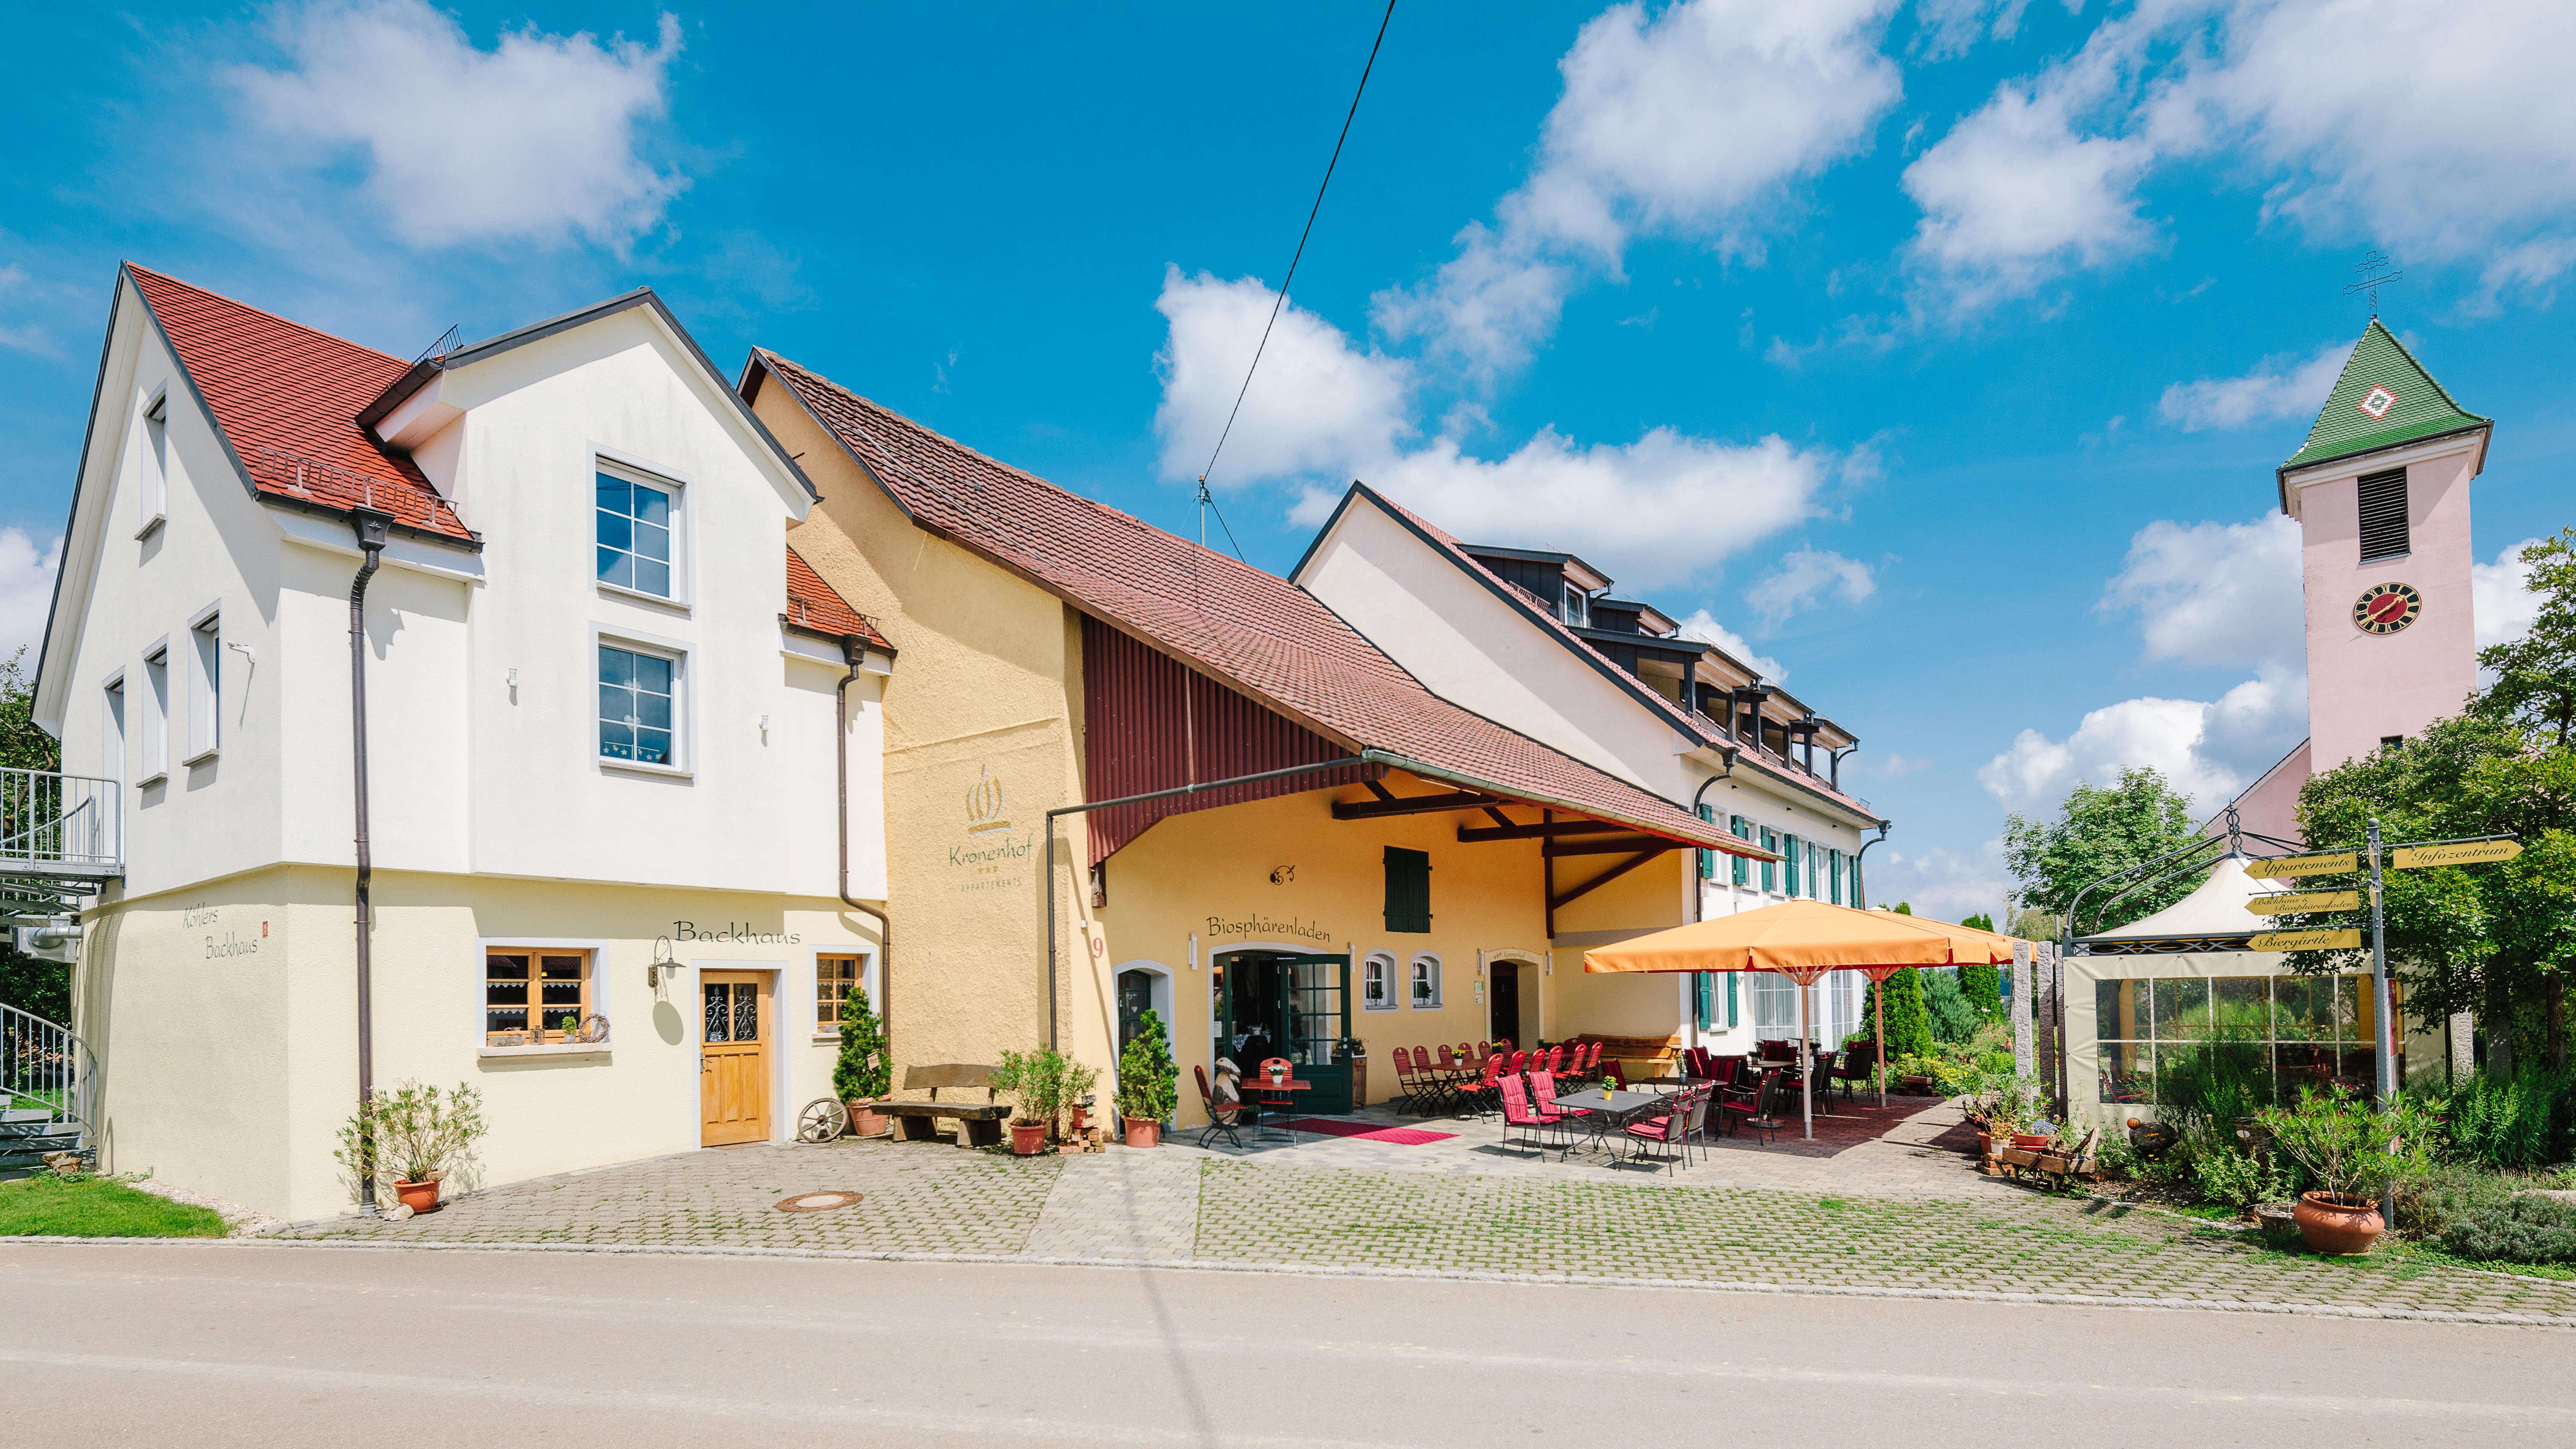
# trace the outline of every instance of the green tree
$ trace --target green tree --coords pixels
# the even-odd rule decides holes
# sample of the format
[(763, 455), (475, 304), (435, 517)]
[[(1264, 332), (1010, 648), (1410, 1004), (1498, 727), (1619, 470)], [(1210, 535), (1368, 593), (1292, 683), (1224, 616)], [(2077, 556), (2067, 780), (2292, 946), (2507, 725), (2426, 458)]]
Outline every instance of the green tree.
[(1858, 1036), (1875, 1043), (1879, 1026), (1878, 1007), (1884, 998), (1886, 1051), (1890, 1062), (1909, 1055), (1931, 1055), (1936, 1046), (1920, 970), (1897, 970), (1884, 983), (1873, 983), (1864, 998)]
[(835, 1090), (844, 1102), (884, 1097), (890, 1089), (890, 1073), (882, 1025), (863, 986), (853, 980), (841, 1005), (839, 1049), (834, 1071)]
[(2566, 749), (2576, 745), (2576, 527), (2525, 546), (2519, 557), (2529, 570), (2529, 589), (2540, 596), (2541, 606), (2529, 632), (2520, 639), (2488, 647), (2479, 654), (2480, 666), (2494, 681), (2475, 699), (2473, 710), (2486, 717), (2513, 721), (2540, 735), (2547, 748)]
[[(2063, 915), (2088, 885), (2182, 847), (2195, 839), (2189, 801), (2152, 767), (2125, 768), (2114, 785), (2105, 789), (2080, 781), (2068, 795), (2055, 820), (2009, 815), (2004, 837), (2006, 866), (2020, 883), (2015, 895), (2021, 905)], [(2189, 873), (2121, 895), (2134, 881), (2103, 887), (2084, 895), (2073, 930), (2083, 935), (2124, 925), (2172, 905), (2200, 883)]]
[(1160, 1123), (1169, 1119), (1177, 1106), (1177, 1069), (1169, 1049), (1167, 1030), (1158, 1012), (1149, 1008), (1140, 1017), (1137, 1034), (1121, 1053), (1114, 1104), (1123, 1119)]
[(1970, 928), (1991, 932), (1996, 929), (1991, 917), (1982, 912), (1965, 916), (1959, 924)]
[[(33, 681), (24, 673), (24, 647), (0, 663), (0, 766), (52, 772), (60, 768), (59, 743), (32, 721)], [(71, 1020), (70, 965), (28, 957), (15, 950), (15, 931), (0, 926), (0, 1002), (65, 1025)], [(0, 833), (15, 835), (31, 824), (0, 813)]]
[(1960, 993), (1968, 1009), (1980, 1023), (1998, 1020), (2004, 1015), (2001, 997), (2001, 973), (1996, 965), (1984, 963), (1965, 963), (1958, 968), (1957, 979)]

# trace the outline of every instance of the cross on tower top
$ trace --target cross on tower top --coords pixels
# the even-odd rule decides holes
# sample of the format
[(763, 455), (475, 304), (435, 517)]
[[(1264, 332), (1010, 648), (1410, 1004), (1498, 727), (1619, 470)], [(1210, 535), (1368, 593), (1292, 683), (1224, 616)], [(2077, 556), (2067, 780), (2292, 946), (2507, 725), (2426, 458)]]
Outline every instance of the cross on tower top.
[(2404, 279), (2402, 271), (2395, 270), (2393, 260), (2374, 247), (2351, 270), (2365, 275), (2343, 287), (2343, 294), (2349, 296), (2359, 293), (2366, 293), (2372, 316), (2377, 316), (2379, 300), (2378, 293), (2380, 286), (2396, 284)]

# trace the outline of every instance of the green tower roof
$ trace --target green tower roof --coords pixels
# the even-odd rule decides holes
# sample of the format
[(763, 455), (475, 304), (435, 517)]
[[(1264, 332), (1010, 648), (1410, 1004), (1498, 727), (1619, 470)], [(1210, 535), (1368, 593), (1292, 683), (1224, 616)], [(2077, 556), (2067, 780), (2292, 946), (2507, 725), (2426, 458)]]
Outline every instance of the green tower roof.
[(2420, 364), (2407, 348), (2374, 317), (2357, 343), (2330, 396), (2301, 449), (2279, 467), (2279, 474), (2424, 438), (2491, 426), (2493, 420), (2465, 411)]

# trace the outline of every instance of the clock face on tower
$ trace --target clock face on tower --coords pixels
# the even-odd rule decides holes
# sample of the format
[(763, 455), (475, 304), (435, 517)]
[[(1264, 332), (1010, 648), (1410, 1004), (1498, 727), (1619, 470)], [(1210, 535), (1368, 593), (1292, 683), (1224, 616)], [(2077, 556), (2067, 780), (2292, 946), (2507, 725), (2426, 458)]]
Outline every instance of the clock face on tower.
[(2414, 622), (2422, 609), (2422, 598), (2416, 589), (2402, 583), (2384, 583), (2366, 590), (2353, 606), (2352, 617), (2357, 627), (2370, 634), (2385, 635), (2402, 631)]

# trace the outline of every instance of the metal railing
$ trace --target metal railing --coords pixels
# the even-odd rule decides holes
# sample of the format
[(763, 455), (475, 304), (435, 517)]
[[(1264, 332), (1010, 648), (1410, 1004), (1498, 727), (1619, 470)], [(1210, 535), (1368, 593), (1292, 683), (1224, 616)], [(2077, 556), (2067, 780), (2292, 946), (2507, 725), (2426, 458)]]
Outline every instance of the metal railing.
[(111, 780), (24, 769), (0, 769), (0, 874), (12, 863), (85, 867), (121, 867), (123, 863), (122, 785)]
[(97, 1076), (94, 1057), (88, 1045), (67, 1027), (0, 1003), (0, 1110), (39, 1110), (76, 1126), (84, 1140), (96, 1141)]

